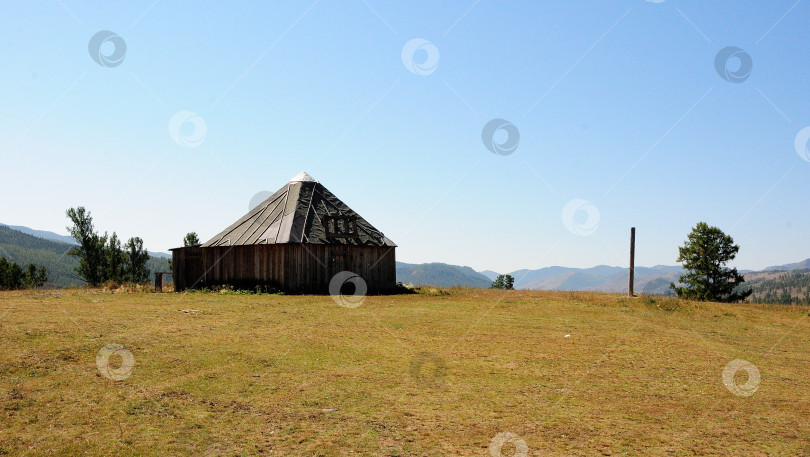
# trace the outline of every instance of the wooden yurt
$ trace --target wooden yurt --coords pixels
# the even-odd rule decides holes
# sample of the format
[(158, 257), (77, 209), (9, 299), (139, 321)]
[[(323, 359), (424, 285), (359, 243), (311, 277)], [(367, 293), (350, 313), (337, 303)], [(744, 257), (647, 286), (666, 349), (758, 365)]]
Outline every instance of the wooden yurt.
[(330, 280), (341, 271), (349, 271), (361, 277), (365, 283), (369, 293), (382, 293), (393, 290), (396, 286), (395, 253), (396, 245), (307, 173), (303, 171), (267, 199), (252, 209), (243, 217), (202, 245), (172, 249), (174, 283), (177, 290), (227, 285), (242, 289), (271, 288), (292, 292), (313, 293), (329, 293)]

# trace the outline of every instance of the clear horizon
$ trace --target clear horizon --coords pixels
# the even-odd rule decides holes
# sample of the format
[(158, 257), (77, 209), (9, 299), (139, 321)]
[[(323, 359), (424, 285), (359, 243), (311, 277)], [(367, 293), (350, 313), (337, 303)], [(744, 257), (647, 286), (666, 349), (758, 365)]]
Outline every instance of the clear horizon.
[(193, 230), (205, 241), (242, 216), (257, 193), (277, 190), (300, 171), (306, 171), (397, 244), (397, 261), (409, 263), (439, 262), (501, 272), (548, 267), (628, 266), (629, 227), (636, 226), (636, 266), (676, 265), (677, 249), (699, 220), (721, 228), (742, 248), (733, 266), (750, 271), (810, 258), (810, 195), (805, 190), (810, 177), (810, 66), (805, 22), (810, 4), (792, 0), (771, 2), (621, 1), (592, 5), (550, 2), (506, 5), (477, 1), (450, 4), (361, 1), (334, 4), (308, 1), (274, 5), (230, 5), (151, 1), (120, 5), (64, 0), (8, 3), (0, 7), (6, 69), (0, 76), (5, 124), (0, 125), (3, 199), (0, 222), (64, 234), (67, 207), (85, 206), (99, 231), (117, 232), (121, 239), (140, 235), (151, 252), (168, 252)]

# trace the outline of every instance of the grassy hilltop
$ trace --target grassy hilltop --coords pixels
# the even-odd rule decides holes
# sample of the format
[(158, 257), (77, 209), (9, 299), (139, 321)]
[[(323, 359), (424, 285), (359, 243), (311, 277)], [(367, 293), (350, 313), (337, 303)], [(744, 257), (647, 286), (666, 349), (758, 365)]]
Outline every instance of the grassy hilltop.
[[(119, 294), (74, 290), (0, 293), (0, 431), (0, 455), (254, 455), (305, 456), (358, 455), (404, 456), (431, 455), (489, 456), (492, 438), (509, 431), (527, 443), (528, 455), (763, 455), (806, 455), (810, 448), (810, 344), (807, 308), (679, 302), (672, 299), (626, 298), (606, 294), (458, 289), (423, 294), (369, 297), (357, 308), (339, 307), (330, 297), (202, 294)], [(723, 369), (734, 359), (746, 359), (758, 369), (761, 379), (751, 396), (737, 396), (724, 386)], [(106, 374), (122, 380), (107, 379), (96, 364), (99, 351), (107, 344), (120, 344), (131, 354), (132, 370), (121, 369), (127, 354), (112, 355)], [(733, 380), (736, 386), (750, 381), (741, 370)], [(515, 444), (505, 444), (502, 455), (512, 455)]]

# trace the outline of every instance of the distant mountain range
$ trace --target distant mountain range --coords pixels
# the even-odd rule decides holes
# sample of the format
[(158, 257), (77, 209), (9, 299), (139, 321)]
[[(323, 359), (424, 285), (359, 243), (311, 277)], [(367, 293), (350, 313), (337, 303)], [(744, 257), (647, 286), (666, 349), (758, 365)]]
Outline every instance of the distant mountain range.
[[(565, 291), (576, 290), (612, 292), (622, 292), (627, 290), (628, 282), (628, 268), (601, 265), (584, 269), (555, 266), (534, 270), (518, 270), (510, 273), (515, 279), (515, 287), (522, 289), (557, 290)], [(681, 266), (666, 266), (661, 265), (653, 267), (635, 267), (634, 289), (639, 292), (650, 294), (659, 294), (668, 293), (670, 283), (676, 281), (683, 272)]]
[[(627, 290), (628, 268), (605, 266), (600, 266), (584, 269), (554, 266), (533, 270), (519, 270), (508, 273), (515, 279), (515, 288), (524, 289), (555, 290), (563, 291), (578, 290), (614, 292), (622, 292)], [(443, 287), (458, 286), (488, 288), (492, 282), (500, 273), (490, 270), (476, 271), (469, 267), (439, 263), (411, 264), (397, 262), (397, 281), (417, 286), (430, 285)], [(635, 278), (635, 289), (639, 292), (649, 294), (668, 294), (670, 282), (676, 282), (683, 269), (678, 266), (657, 266), (652, 268), (636, 267)]]
[[(527, 269), (519, 270), (508, 273), (515, 278), (515, 287), (519, 289), (552, 290), (559, 291), (595, 291), (621, 293), (628, 291), (628, 269), (624, 267), (602, 266), (589, 268), (574, 268), (555, 266), (532, 270)], [(469, 267), (440, 263), (410, 264), (397, 262), (397, 281), (417, 286), (430, 285), (442, 287), (461, 286), (487, 288), (500, 273), (490, 270), (476, 271)], [(794, 272), (798, 275), (810, 275), (810, 259), (804, 261), (786, 265), (769, 267), (761, 271), (745, 271), (744, 275), (755, 291), (755, 296), (773, 296), (772, 288), (782, 290), (782, 284), (789, 279), (791, 284), (801, 281), (792, 276), (784, 277), (784, 272)], [(670, 289), (670, 283), (676, 283), (684, 271), (680, 266), (659, 265), (652, 267), (637, 266), (635, 269), (634, 292), (651, 295), (669, 295), (674, 292)], [(804, 296), (805, 290), (799, 287), (793, 287), (793, 297)]]
[(493, 281), (501, 274), (491, 270), (484, 270), (478, 272), (480, 273), (488, 278)]
[(779, 266), (773, 266), (765, 268), (763, 271), (790, 271), (806, 269), (810, 269), (810, 258), (800, 262)]
[(78, 244), (71, 236), (61, 235), (49, 231), (37, 230), (22, 226), (18, 226), (8, 225), (0, 223), (0, 226), (5, 226), (14, 230), (30, 235), (44, 239), (74, 245)]

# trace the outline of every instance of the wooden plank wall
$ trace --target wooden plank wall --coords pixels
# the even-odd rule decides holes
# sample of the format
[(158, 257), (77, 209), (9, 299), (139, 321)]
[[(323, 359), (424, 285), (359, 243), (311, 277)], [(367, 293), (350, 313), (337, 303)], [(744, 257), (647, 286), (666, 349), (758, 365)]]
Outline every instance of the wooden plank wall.
[(328, 293), (330, 279), (339, 271), (351, 271), (363, 278), (368, 286), (368, 293), (381, 293), (393, 290), (396, 284), (395, 251), (394, 247), (378, 247), (310, 244), (276, 244), (268, 245), (198, 248), (184, 248), (173, 250), (173, 262), (175, 273), (175, 282), (177, 290), (225, 285), (251, 289), (257, 286), (267, 286), (293, 292)]
[(204, 274), (202, 248), (198, 246), (196, 247), (185, 247), (172, 250), (172, 264), (173, 278), (175, 285), (175, 289), (179, 291), (189, 288), (199, 287), (196, 283)]

